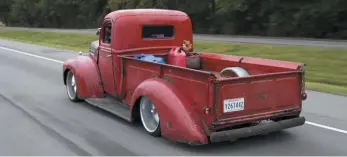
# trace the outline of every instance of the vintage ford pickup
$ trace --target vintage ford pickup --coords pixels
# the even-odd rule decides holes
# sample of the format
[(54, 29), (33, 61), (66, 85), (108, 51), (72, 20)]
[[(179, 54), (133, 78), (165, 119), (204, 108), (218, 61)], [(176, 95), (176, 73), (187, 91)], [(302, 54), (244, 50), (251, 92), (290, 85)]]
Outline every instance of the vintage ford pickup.
[(112, 113), (130, 122), (139, 121), (150, 135), (157, 137), (161, 136), (173, 141), (186, 143), (192, 145), (200, 145), (223, 141), (233, 141), (241, 138), (269, 133), (305, 124), (305, 118), (300, 115), (302, 110), (302, 101), (306, 99), (304, 74), (305, 70), (305, 64), (284, 61), (202, 52), (194, 52), (192, 26), (191, 20), (187, 14), (181, 11), (160, 9), (131, 9), (114, 11), (105, 16), (102, 24), (97, 33), (99, 40), (91, 43), (89, 55), (80, 55), (75, 58), (68, 59), (63, 65), (63, 79), (69, 99), (74, 102), (83, 101)]

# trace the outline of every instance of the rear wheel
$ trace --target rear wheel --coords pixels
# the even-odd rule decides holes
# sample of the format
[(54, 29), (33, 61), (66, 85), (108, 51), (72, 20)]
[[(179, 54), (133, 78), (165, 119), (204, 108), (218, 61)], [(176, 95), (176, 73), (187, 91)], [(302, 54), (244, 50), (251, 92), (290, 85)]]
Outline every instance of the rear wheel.
[(66, 78), (66, 88), (68, 96), (71, 101), (76, 102), (82, 100), (78, 97), (77, 92), (78, 90), (76, 80), (74, 75), (72, 71), (70, 71), (72, 70), (68, 71)]
[(158, 137), (161, 135), (160, 125), (160, 121), (159, 114), (155, 106), (147, 97), (143, 97), (140, 102), (140, 115), (142, 124), (145, 129), (149, 134), (153, 136)]

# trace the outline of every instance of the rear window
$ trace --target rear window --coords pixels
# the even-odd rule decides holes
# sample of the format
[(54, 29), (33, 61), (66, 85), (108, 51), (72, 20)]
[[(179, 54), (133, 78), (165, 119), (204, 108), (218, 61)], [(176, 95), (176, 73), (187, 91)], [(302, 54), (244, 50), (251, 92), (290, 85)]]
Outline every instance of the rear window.
[(174, 36), (174, 26), (168, 25), (164, 26), (160, 25), (162, 26), (155, 25), (157, 26), (143, 26), (142, 31), (142, 38), (151, 39), (156, 39), (173, 38)]

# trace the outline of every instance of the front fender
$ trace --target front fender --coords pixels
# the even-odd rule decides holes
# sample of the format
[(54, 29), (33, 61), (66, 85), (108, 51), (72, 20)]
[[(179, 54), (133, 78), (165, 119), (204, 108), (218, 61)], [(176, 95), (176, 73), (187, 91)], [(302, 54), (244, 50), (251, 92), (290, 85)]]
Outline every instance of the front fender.
[(69, 70), (70, 70), (74, 73), (78, 90), (77, 94), (80, 98), (84, 99), (90, 97), (102, 97), (103, 95), (103, 90), (97, 64), (96, 63), (90, 56), (78, 56), (78, 57), (70, 59), (64, 62), (63, 67), (63, 76), (65, 86), (66, 84), (66, 75)]
[(197, 114), (191, 109), (189, 104), (184, 95), (183, 95), (175, 88), (164, 80), (159, 78), (153, 78), (145, 81), (140, 84), (136, 89), (132, 97), (131, 104), (135, 104), (138, 99), (143, 96), (149, 98), (156, 107), (158, 111), (161, 123), (160, 124), (162, 136), (166, 137), (170, 140), (192, 144), (207, 144), (208, 140), (206, 135), (203, 130), (203, 126)]

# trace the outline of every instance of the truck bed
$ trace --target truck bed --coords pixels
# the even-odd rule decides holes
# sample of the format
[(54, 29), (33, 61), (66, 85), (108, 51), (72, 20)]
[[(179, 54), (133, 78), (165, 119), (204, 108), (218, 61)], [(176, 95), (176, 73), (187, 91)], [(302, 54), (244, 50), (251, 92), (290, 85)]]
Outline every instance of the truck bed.
[[(227, 56), (204, 53), (200, 55), (202, 62), (202, 68), (198, 70), (174, 66), (167, 64), (160, 64), (132, 59), (131, 56), (123, 57), (122, 62), (127, 74), (131, 74), (122, 82), (122, 86), (126, 95), (130, 95), (142, 81), (151, 78), (160, 78), (164, 79), (174, 88), (186, 97), (193, 111), (199, 114), (208, 127), (213, 130), (217, 130), (235, 125), (268, 119), (272, 119), (289, 116), (294, 116), (300, 114), (301, 110), (301, 96), (303, 89), (302, 78), (303, 74), (300, 68), (301, 64), (296, 63), (272, 60), (267, 60), (256, 58), (244, 58), (236, 56)], [(244, 67), (250, 73), (250, 77), (224, 77), (219, 74), (221, 69), (232, 66), (237, 66)], [(201, 112), (205, 107), (210, 107), (212, 111), (210, 115), (206, 116)], [(167, 55), (165, 53), (156, 55), (162, 57), (167, 61)]]

